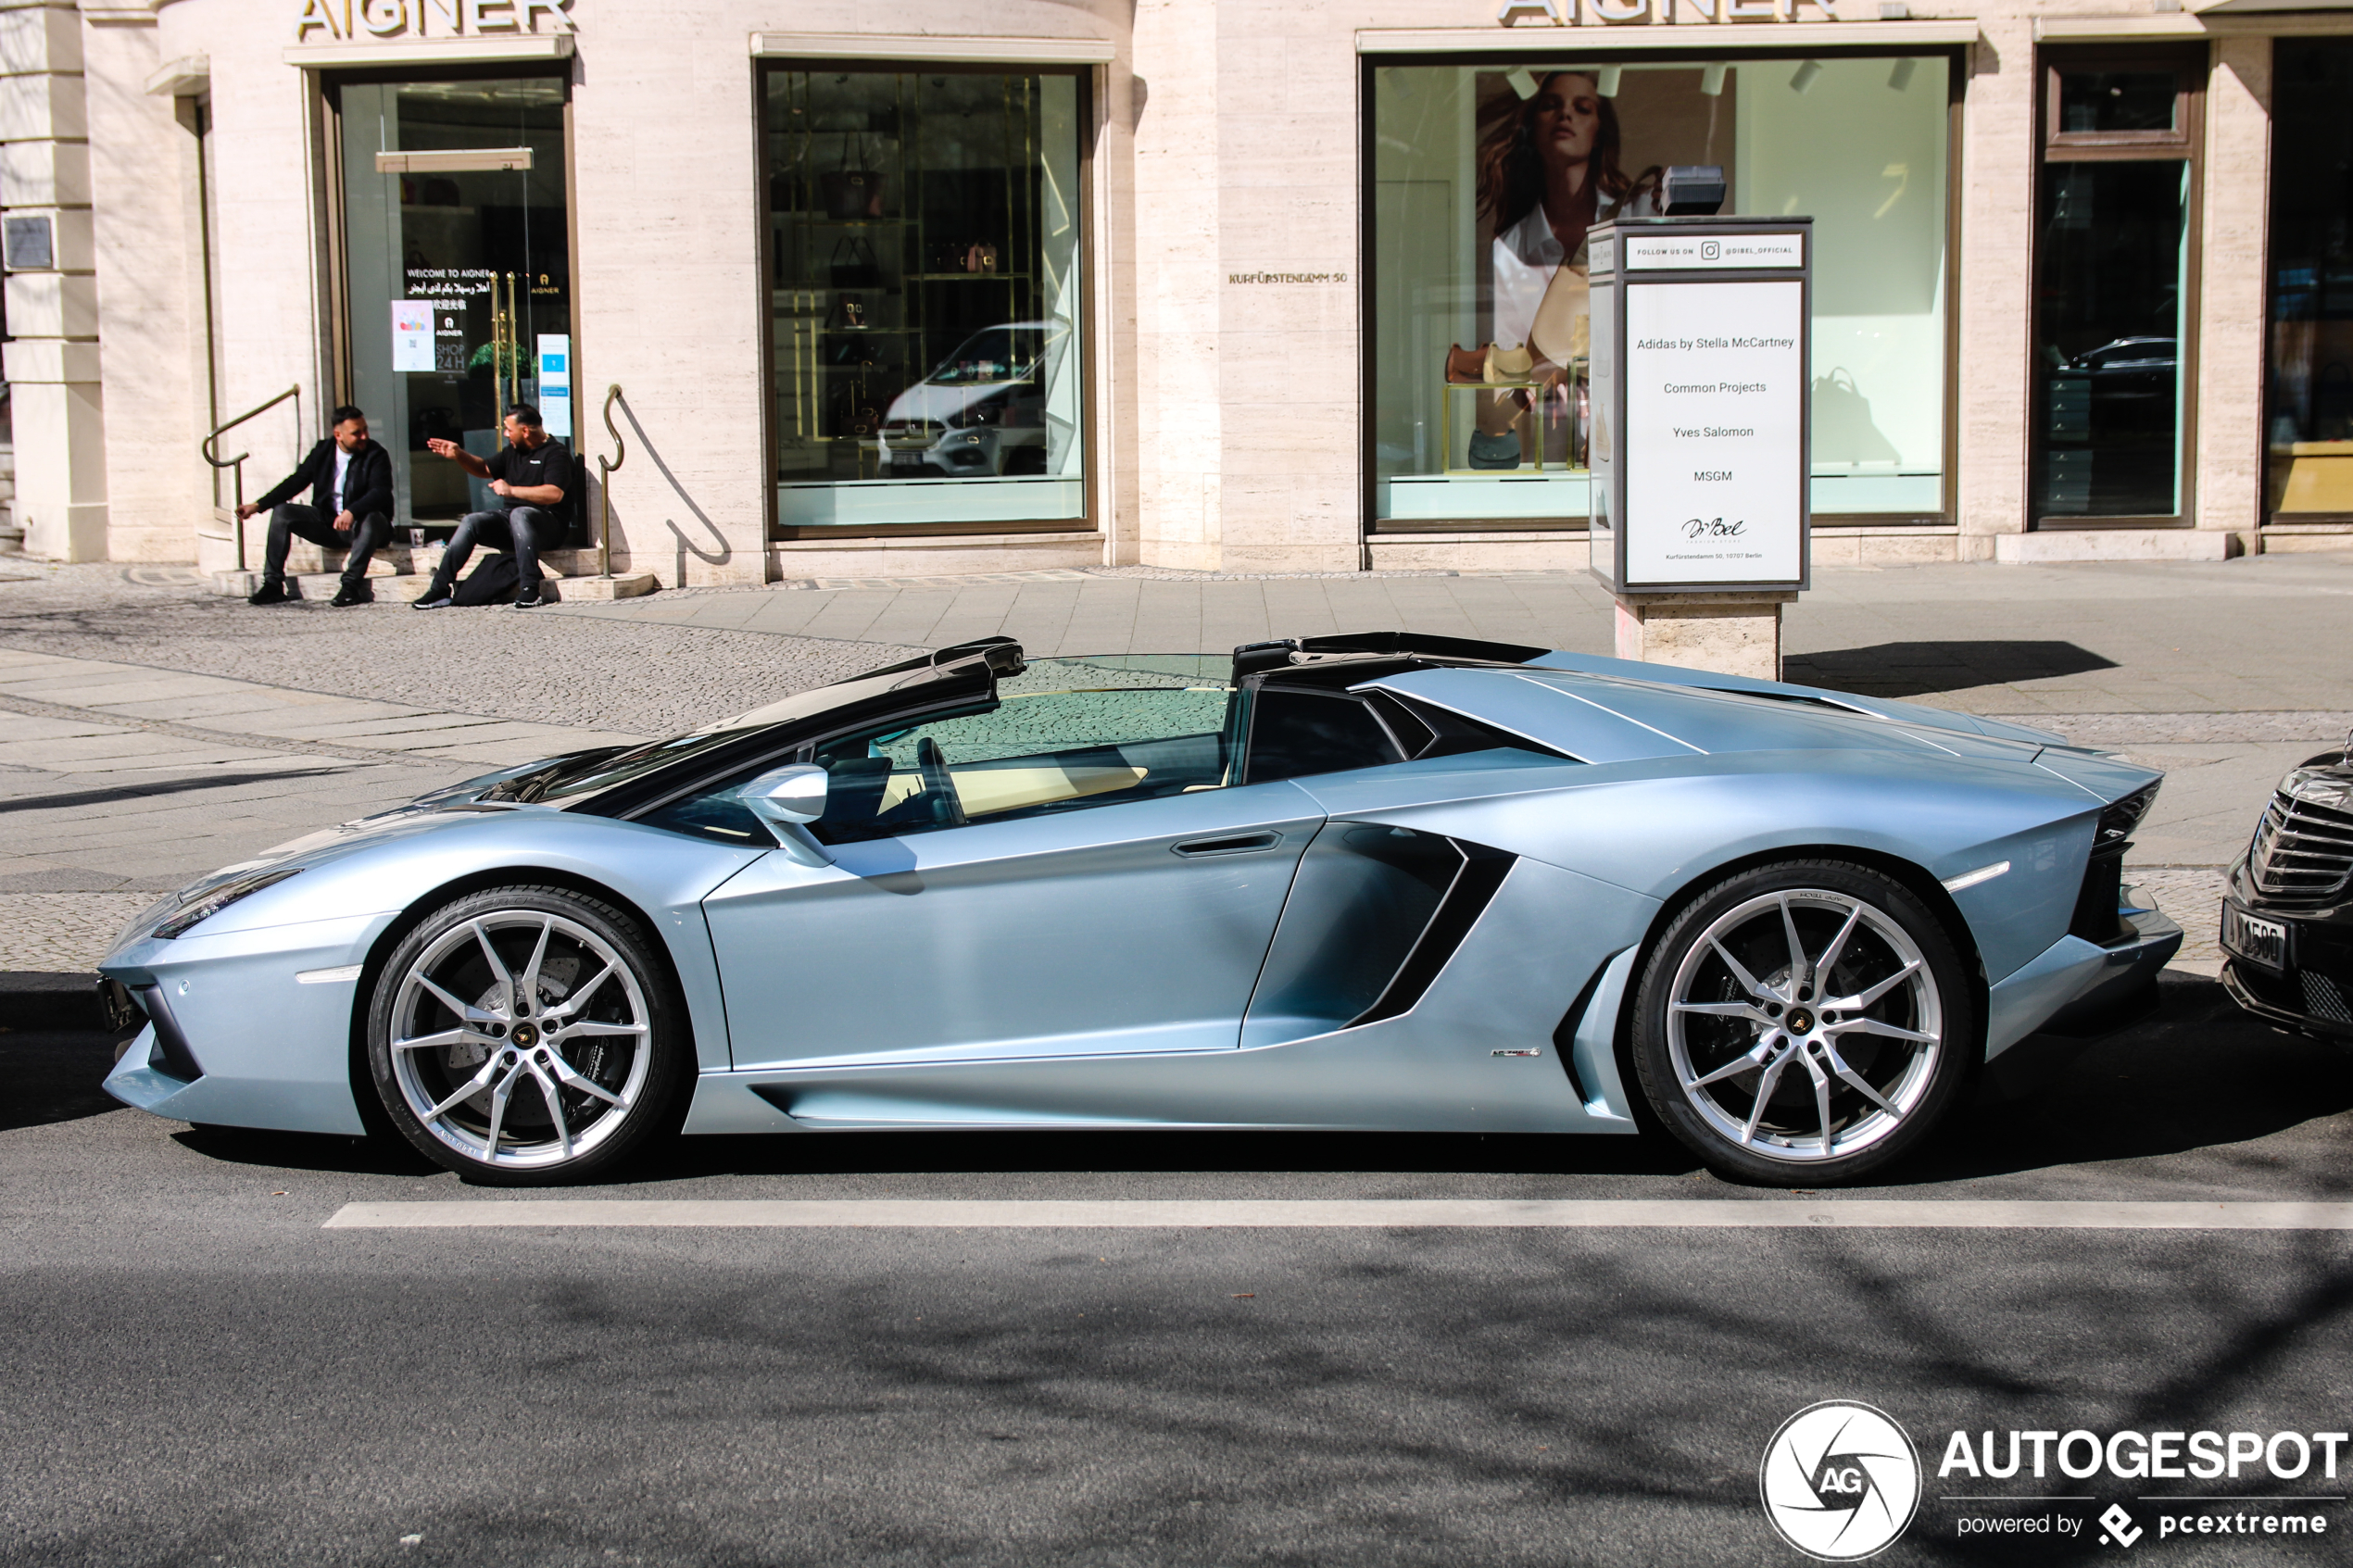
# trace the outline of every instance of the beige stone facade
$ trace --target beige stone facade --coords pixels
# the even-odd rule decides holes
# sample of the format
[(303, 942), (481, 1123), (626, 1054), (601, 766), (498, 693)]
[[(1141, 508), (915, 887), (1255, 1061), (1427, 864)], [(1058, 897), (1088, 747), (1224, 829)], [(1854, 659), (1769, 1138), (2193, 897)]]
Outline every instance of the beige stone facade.
[[(1825, 563), (2196, 557), (2345, 545), (2353, 522), (2266, 526), (2266, 370), (2271, 63), (2278, 37), (2353, 33), (2353, 11), (2152, 8), (2151, 0), (1808, 1), (1645, 0), (903, 0), (891, 6), (811, 0), (0, 0), (0, 208), (47, 222), (46, 256), (11, 251), (6, 351), (27, 548), (50, 557), (234, 564), (229, 485), (198, 454), (210, 425), (290, 390), (292, 399), (223, 437), (250, 496), (288, 470), (351, 389), (323, 84), (360, 72), (419, 76), (492, 61), (568, 73), (578, 451), (612, 455), (598, 410), (611, 384), (628, 458), (610, 482), (612, 565), (675, 585), (1137, 563), (1238, 571), (1582, 568), (1582, 519), (1396, 532), (1375, 525), (1368, 471), (1365, 279), (1382, 264), (1366, 210), (1369, 83), (1381, 64), (1440, 61), (1791, 58), (1909, 49), (1959, 59), (1951, 171), (1949, 452), (1939, 515), (1817, 523), (1815, 558)], [(1083, 73), (1085, 518), (1050, 528), (780, 537), (770, 478), (771, 370), (761, 226), (761, 61), (1023, 63)], [(2155, 43), (2205, 50), (2190, 433), (2180, 527), (2031, 528), (2038, 59), (2050, 49)], [(564, 571), (594, 571), (591, 549), (557, 558)]]

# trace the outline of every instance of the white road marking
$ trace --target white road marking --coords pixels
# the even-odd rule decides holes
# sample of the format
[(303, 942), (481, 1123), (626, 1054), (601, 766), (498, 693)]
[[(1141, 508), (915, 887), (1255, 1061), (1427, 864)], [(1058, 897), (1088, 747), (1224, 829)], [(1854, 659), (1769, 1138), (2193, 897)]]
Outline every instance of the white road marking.
[(1771, 1228), (2205, 1230), (2278, 1231), (2353, 1230), (2353, 1203), (1931, 1200), (662, 1200), (539, 1198), (346, 1204), (324, 1228), (689, 1227), (859, 1228)]

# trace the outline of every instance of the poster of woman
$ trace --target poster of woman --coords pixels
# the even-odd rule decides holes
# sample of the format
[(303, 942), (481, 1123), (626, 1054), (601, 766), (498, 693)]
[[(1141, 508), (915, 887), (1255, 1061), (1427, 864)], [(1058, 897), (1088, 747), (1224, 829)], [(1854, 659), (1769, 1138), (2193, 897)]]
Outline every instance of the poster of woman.
[[(1614, 218), (1655, 216), (1662, 171), (1673, 155), (1712, 152), (1718, 94), (1705, 94), (1697, 72), (1624, 77), (1606, 96), (1598, 70), (1559, 69), (1480, 73), (1474, 172), (1487, 333), (1480, 346), (1449, 353), (1448, 379), (1497, 387), (1480, 396), (1470, 466), (1514, 469), (1541, 454), (1571, 461), (1579, 457), (1570, 411), (1582, 398), (1581, 366), (1590, 343), (1588, 234)], [(1627, 155), (1629, 107), (1642, 152), (1651, 155), (1637, 163)]]

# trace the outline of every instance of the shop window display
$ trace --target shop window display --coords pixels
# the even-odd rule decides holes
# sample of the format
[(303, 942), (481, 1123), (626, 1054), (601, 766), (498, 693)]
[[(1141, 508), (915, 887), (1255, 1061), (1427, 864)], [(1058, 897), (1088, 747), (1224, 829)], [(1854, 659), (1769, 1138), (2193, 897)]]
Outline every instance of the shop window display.
[(2206, 56), (2199, 49), (2122, 57), (2104, 51), (2057, 51), (2045, 56), (2043, 162), (2037, 199), (2034, 331), (2036, 409), (2032, 429), (2032, 508), (2036, 526), (2183, 521), (2193, 344), (2196, 92)]
[(1085, 517), (1081, 383), (1078, 82), (1069, 75), (774, 70), (765, 77), (777, 520), (786, 531), (1049, 522)]
[(1729, 215), (1810, 215), (1817, 220), (1813, 503), (1816, 514), (1935, 516), (1944, 510), (1947, 70), (1943, 56), (1599, 67), (1393, 66), (1373, 71), (1373, 456), (1376, 520), (1392, 527), (1461, 521), (1579, 524), (1587, 515), (1587, 232), (1610, 217), (1655, 215), (1659, 175), (1667, 165), (1715, 164), (1726, 169)]
[(2314, 39), (2280, 41), (2274, 63), (2269, 369), (2267, 512), (2281, 521), (2353, 521), (2353, 184), (2344, 172), (2353, 166), (2353, 120), (2344, 107), (2353, 94), (2353, 42)]

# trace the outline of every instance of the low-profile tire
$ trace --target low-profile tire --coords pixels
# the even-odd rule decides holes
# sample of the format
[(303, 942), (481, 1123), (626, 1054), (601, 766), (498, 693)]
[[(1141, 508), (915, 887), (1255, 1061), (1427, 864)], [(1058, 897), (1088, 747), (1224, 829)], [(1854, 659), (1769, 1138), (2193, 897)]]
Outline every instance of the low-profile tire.
[(1668, 1131), (1718, 1174), (1754, 1184), (1816, 1188), (1853, 1181), (1900, 1158), (1931, 1134), (1962, 1092), (1976, 1035), (1971, 995), (1948, 933), (1916, 896), (1892, 878), (1857, 863), (1808, 859), (1757, 867), (1705, 888), (1673, 917), (1647, 960), (1637, 989), (1631, 1036), (1633, 1066), (1648, 1104)]
[(376, 1093), (394, 1128), (423, 1155), (473, 1181), (499, 1185), (559, 1184), (597, 1176), (626, 1158), (665, 1123), (689, 1059), (681, 1004), (650, 939), (633, 918), (603, 901), (563, 887), (517, 886), (475, 892), (430, 913), (404, 937), (380, 972), (368, 1016), (367, 1059)]

